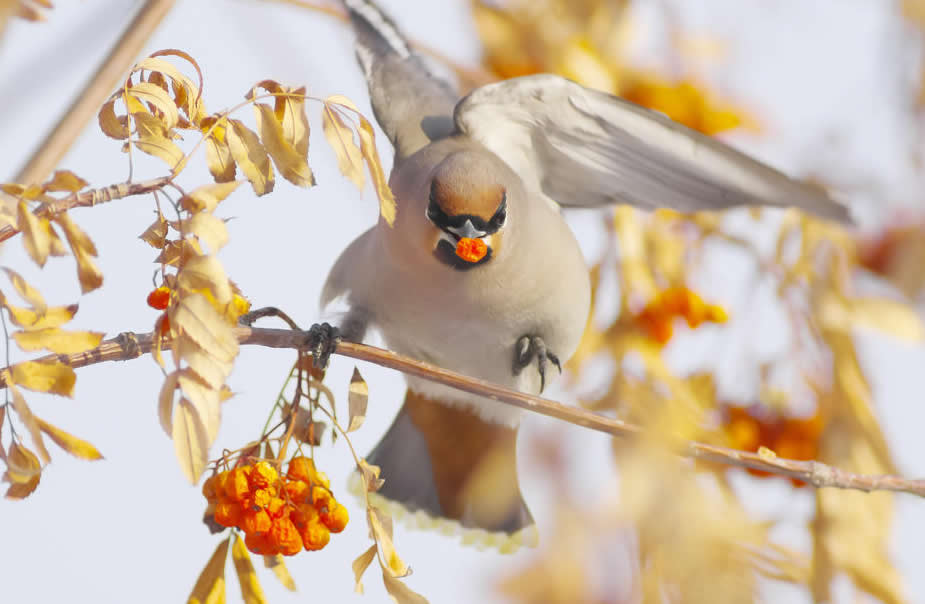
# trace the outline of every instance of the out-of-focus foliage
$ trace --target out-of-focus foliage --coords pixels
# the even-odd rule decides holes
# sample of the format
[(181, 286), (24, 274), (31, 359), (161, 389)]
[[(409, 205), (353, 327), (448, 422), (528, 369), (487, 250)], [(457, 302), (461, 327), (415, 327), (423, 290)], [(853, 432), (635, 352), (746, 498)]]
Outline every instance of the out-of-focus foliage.
[[(922, 340), (921, 317), (901, 300), (867, 297), (857, 293), (858, 243), (852, 235), (835, 226), (787, 210), (776, 232), (776, 253), (767, 258), (752, 241), (729, 229), (724, 216), (658, 212), (647, 216), (631, 208), (617, 208), (610, 230), (610, 250), (592, 270), (594, 316), (617, 316), (607, 326), (592, 320), (570, 367), (580, 383), (589, 367), (605, 363), (613, 369), (607, 383), (584, 401), (591, 409), (611, 412), (646, 427), (647, 438), (614, 444), (621, 496), (604, 507), (564, 513), (558, 539), (539, 554), (535, 565), (504, 583), (504, 592), (523, 601), (618, 601), (592, 587), (603, 570), (594, 552), (622, 546), (632, 570), (626, 602), (740, 602), (758, 600), (759, 575), (804, 585), (818, 601), (827, 601), (834, 576), (844, 573), (859, 588), (886, 602), (902, 602), (901, 582), (887, 555), (893, 497), (827, 490), (816, 491), (816, 516), (808, 525), (812, 546), (807, 556), (791, 552), (768, 537), (772, 524), (750, 517), (740, 501), (748, 495), (731, 488), (727, 469), (698, 464), (699, 472), (663, 451), (691, 439), (752, 451), (765, 447), (784, 457), (801, 460), (816, 459), (851, 471), (876, 474), (896, 471), (875, 416), (873, 398), (852, 337), (857, 328), (875, 328), (893, 336)], [(708, 135), (755, 124), (756, 120), (681, 73), (673, 78), (630, 66), (626, 57), (636, 24), (631, 2), (551, 0), (497, 4), (472, 0), (485, 66), (501, 78), (551, 71), (657, 110)], [(721, 306), (722, 300), (705, 300), (691, 290), (691, 278), (711, 268), (701, 263), (702, 249), (719, 242), (754, 259), (761, 273), (775, 281), (779, 304), (785, 311), (793, 331), (792, 355), (755, 368), (761, 376), (759, 387), (748, 400), (723, 399), (713, 370), (679, 376), (663, 357), (663, 348), (675, 335), (679, 317), (693, 330), (705, 319), (736, 322), (736, 309)], [(861, 263), (893, 280), (908, 296), (921, 291), (925, 273), (921, 227), (903, 227), (876, 237), (861, 250)], [(782, 391), (773, 378), (786, 365), (803, 377), (801, 386)], [(674, 63), (682, 65), (691, 46), (673, 31)], [(906, 1), (907, 15), (923, 18), (923, 3)], [(601, 293), (616, 277), (618, 296)], [(756, 230), (772, 228), (754, 212)], [(589, 521), (577, 523), (566, 520), (578, 516)]]

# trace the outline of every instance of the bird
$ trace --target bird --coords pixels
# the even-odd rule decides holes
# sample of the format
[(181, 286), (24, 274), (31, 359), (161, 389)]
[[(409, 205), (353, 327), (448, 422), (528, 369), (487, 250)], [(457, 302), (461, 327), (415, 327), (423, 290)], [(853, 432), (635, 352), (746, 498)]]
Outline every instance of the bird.
[[(461, 99), (449, 84), (432, 73), (393, 21), (372, 0), (342, 0), (354, 33), (357, 61), (365, 77), (375, 118), (395, 150), (389, 183), (398, 205), (393, 226), (383, 218), (348, 245), (331, 269), (321, 295), (322, 308), (342, 299), (349, 308), (337, 326), (316, 323), (310, 331), (311, 346), (323, 365), (339, 339), (362, 342), (371, 328), (379, 330), (389, 350), (445, 368), (531, 394), (541, 394), (552, 375), (576, 351), (590, 312), (589, 273), (576, 238), (561, 215), (562, 207), (602, 207), (620, 203), (647, 209), (668, 208), (688, 212), (752, 205), (796, 207), (835, 221), (850, 222), (849, 210), (817, 187), (801, 183), (727, 145), (623, 99), (548, 73), (525, 76), (480, 86)], [(501, 548), (535, 542), (536, 528), (517, 479), (516, 441), (522, 410), (409, 375), (404, 402), (386, 433), (366, 458), (380, 469), (384, 483), (376, 495), (381, 502)]]

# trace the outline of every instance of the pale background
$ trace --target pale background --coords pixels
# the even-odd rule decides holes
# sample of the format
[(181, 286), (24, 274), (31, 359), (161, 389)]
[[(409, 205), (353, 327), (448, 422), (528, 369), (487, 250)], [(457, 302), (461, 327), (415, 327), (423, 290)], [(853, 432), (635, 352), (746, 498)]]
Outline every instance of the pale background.
[[(217, 542), (200, 522), (203, 505), (199, 490), (186, 484), (173, 457), (173, 446), (156, 421), (156, 397), (163, 376), (149, 357), (80, 370), (74, 401), (29, 394), (36, 414), (96, 444), (107, 460), (87, 464), (56, 450), (36, 493), (25, 502), (0, 501), (0, 592), (5, 602), (183, 602)], [(899, 120), (915, 64), (896, 64), (897, 49), (914, 43), (893, 2), (862, 0), (713, 0), (676, 2), (685, 31), (727, 39), (730, 58), (702, 73), (719, 89), (753, 110), (767, 127), (764, 137), (737, 135), (733, 140), (781, 167), (835, 171), (847, 183), (887, 191), (895, 202), (921, 203), (921, 183), (901, 148), (918, 135)], [(204, 101), (211, 112), (239, 103), (251, 85), (267, 77), (318, 95), (346, 94), (370, 115), (364, 85), (353, 59), (351, 35), (342, 23), (312, 12), (259, 0), (180, 1), (145, 49), (182, 48), (198, 60), (205, 74)], [(278, 178), (275, 193), (258, 200), (245, 185), (221, 206), (233, 239), (220, 256), (229, 274), (257, 306), (276, 304), (306, 326), (320, 318), (316, 303), (325, 274), (342, 247), (376, 220), (376, 198), (368, 188), (361, 197), (339, 174), (321, 133), (316, 105), (308, 109), (313, 128), (310, 160), (320, 185), (306, 192)], [(138, 5), (127, 0), (60, 2), (45, 24), (11, 23), (0, 48), (0, 180), (11, 179), (43, 132), (72, 98)], [(136, 238), (153, 218), (150, 198), (132, 198), (73, 214), (98, 245), (105, 286), (82, 301), (74, 326), (116, 332), (150, 330), (156, 315), (143, 301), (151, 286), (153, 250)], [(455, 540), (398, 527), (397, 548), (415, 571), (408, 584), (435, 602), (491, 601), (494, 580), (524, 564), (531, 552), (507, 556), (461, 547)], [(342, 445), (318, 449), (319, 466), (333, 478), (334, 491), (350, 508), (352, 523), (323, 550), (286, 560), (300, 590), (295, 596), (282, 589), (269, 572), (258, 569), (271, 602), (365, 600), (353, 595), (350, 562), (370, 544), (361, 511), (344, 489), (352, 461)], [(887, 435), (906, 475), (925, 475), (925, 451), (920, 434), (923, 348), (868, 336), (863, 350)], [(219, 446), (236, 447), (256, 437), (291, 362), (292, 352), (244, 347), (229, 383), (238, 395), (225, 406)], [(477, 61), (478, 48), (466, 1), (418, 2), (393, 0), (381, 2), (410, 35), (469, 65)], [(906, 577), (910, 602), (925, 602), (925, 578), (919, 567), (924, 556), (925, 503), (908, 496), (897, 498), (899, 512), (893, 542), (896, 562)], [(118, 146), (91, 124), (61, 164), (98, 186), (124, 179), (128, 165)], [(595, 482), (610, 455), (606, 438), (575, 429), (560, 432), (575, 476), (569, 488), (592, 500), (608, 487)], [(404, 389), (400, 374), (360, 363), (371, 390), (368, 422), (354, 437), (360, 451), (369, 451), (397, 410)], [(52, 260), (43, 273), (33, 270), (16, 240), (4, 248), (0, 262), (23, 272), (55, 304), (72, 303), (79, 295), (71, 259)], [(799, 547), (809, 545), (796, 527), (811, 511), (811, 498), (779, 482), (765, 482), (752, 491), (754, 508), (769, 517), (793, 519), (781, 533)], [(523, 490), (544, 535), (553, 523), (552, 486), (528, 460), (521, 460)], [(640, 60), (659, 66), (664, 30), (657, 23), (659, 3), (640, 1)], [(679, 366), (689, 366), (712, 354), (716, 335), (707, 330), (668, 350)], [(743, 292), (721, 271), (698, 279), (698, 288), (733, 308)], [(593, 215), (573, 217), (588, 258), (596, 258), (600, 245)], [(327, 382), (344, 399), (353, 361), (335, 357)], [(195, 158), (179, 182), (190, 188), (207, 182), (202, 156)], [(772, 326), (755, 334), (753, 318), (732, 323), (740, 336), (774, 341)], [(528, 419), (521, 444), (557, 428), (553, 421)], [(374, 566), (367, 577), (365, 602), (386, 599)], [(799, 591), (769, 587), (767, 601), (802, 601)], [(164, 173), (154, 159), (135, 165), (138, 180)], [(233, 571), (228, 572), (229, 602), (240, 598)], [(860, 210), (872, 217), (880, 212), (867, 203)], [(569, 400), (555, 389), (549, 397)]]

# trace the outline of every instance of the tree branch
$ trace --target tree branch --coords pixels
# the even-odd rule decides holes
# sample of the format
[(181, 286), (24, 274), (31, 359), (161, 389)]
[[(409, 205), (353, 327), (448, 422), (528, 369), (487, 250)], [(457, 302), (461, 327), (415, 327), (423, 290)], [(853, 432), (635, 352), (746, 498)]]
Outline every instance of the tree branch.
[[(641, 427), (585, 410), (509, 389), (483, 380), (469, 377), (379, 348), (350, 342), (339, 342), (335, 354), (370, 362), (458, 389), (575, 425), (619, 437), (643, 434)], [(925, 497), (925, 480), (908, 479), (890, 475), (865, 475), (848, 472), (816, 461), (800, 461), (778, 458), (772, 452), (764, 450), (758, 453), (746, 452), (698, 442), (688, 442), (682, 452), (685, 456), (704, 461), (765, 471), (776, 475), (800, 480), (818, 488), (830, 487), (866, 491), (894, 491)], [(75, 368), (111, 361), (127, 361), (151, 352), (154, 340), (152, 333), (140, 334), (125, 332), (90, 351), (67, 355), (52, 354), (35, 360), (41, 362), (60, 362)], [(291, 330), (238, 327), (233, 330), (240, 344), (297, 349), (306, 341), (304, 332)], [(7, 387), (5, 381), (0, 376), (0, 389)]]

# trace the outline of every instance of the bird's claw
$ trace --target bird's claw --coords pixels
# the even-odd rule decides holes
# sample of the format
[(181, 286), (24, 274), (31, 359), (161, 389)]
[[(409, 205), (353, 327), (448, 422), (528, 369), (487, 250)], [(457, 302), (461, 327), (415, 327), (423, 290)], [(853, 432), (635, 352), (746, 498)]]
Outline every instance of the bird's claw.
[(316, 323), (311, 326), (305, 334), (305, 339), (302, 348), (307, 351), (312, 355), (314, 367), (322, 370), (326, 369), (331, 355), (336, 349), (338, 344), (341, 340), (341, 336), (338, 328), (327, 323)]
[(558, 356), (548, 349), (542, 337), (525, 335), (518, 339), (515, 348), (513, 367), (513, 375), (519, 375), (522, 370), (536, 360), (541, 381), (540, 392), (544, 391), (547, 364), (552, 363), (561, 374), (562, 368)]

